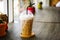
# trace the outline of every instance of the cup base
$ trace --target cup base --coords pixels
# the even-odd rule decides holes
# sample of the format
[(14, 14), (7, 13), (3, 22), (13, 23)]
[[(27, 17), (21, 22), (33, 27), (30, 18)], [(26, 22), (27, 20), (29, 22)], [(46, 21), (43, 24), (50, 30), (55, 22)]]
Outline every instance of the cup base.
[(25, 35), (21, 34), (19, 35), (23, 38), (29, 38), (35, 36), (34, 32), (32, 32), (31, 35)]

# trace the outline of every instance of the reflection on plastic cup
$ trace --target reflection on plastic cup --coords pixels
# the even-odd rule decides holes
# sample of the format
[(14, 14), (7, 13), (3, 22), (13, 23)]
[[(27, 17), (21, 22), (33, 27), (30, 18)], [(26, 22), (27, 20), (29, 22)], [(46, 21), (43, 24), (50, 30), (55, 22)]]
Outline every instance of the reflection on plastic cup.
[(20, 17), (20, 24), (21, 22), (22, 31), (20, 36), (23, 37), (30, 37), (34, 35), (32, 32), (32, 28), (33, 20), (34, 17), (32, 13), (30, 14), (21, 14)]

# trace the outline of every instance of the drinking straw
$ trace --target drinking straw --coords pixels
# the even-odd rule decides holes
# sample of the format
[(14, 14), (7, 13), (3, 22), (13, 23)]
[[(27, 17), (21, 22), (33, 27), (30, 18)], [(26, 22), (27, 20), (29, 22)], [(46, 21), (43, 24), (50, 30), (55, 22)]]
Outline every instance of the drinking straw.
[(26, 13), (27, 15), (28, 13), (28, 8), (27, 6)]

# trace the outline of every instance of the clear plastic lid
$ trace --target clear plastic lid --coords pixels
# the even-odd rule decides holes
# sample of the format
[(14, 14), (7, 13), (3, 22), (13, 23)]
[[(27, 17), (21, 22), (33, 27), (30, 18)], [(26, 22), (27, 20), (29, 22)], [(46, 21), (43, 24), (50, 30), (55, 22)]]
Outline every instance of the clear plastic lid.
[(32, 13), (33, 12), (28, 11), (28, 15), (26, 12), (26, 10), (24, 11), (20, 14), (20, 20), (25, 20), (32, 19), (34, 17)]

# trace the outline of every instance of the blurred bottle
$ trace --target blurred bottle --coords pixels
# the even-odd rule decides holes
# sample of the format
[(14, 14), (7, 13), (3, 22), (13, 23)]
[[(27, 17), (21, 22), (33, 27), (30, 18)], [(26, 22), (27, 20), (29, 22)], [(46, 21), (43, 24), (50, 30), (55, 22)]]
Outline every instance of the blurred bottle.
[(38, 9), (42, 9), (42, 4), (44, 3), (40, 2), (39, 1), (38, 6), (37, 4)]

